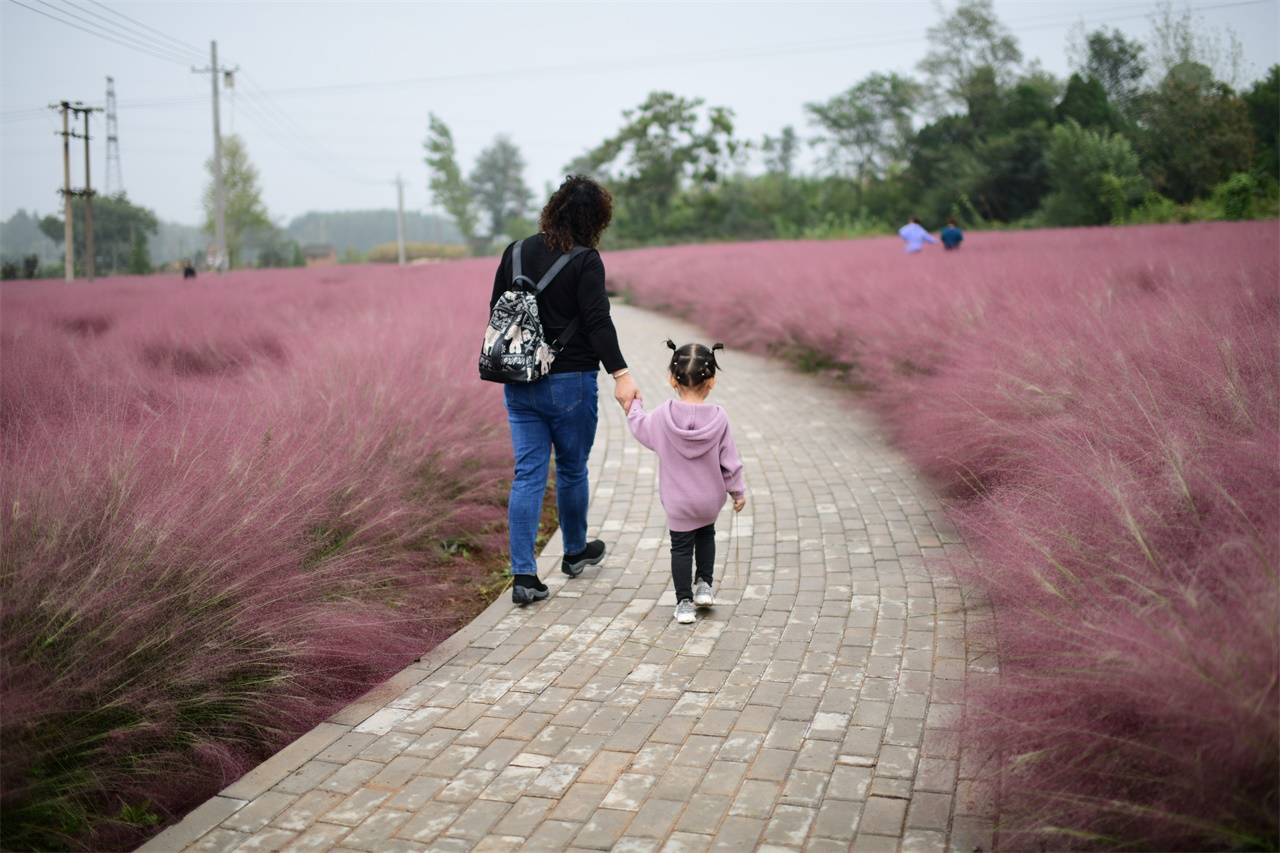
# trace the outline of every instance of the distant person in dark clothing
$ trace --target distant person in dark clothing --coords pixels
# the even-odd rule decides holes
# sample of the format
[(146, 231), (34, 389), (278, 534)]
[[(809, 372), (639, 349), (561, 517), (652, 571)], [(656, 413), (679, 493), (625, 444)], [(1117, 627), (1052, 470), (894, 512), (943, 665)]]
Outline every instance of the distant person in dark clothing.
[(947, 220), (947, 225), (941, 232), (940, 236), (945, 250), (951, 250), (958, 249), (963, 241), (963, 232), (958, 226), (954, 217)]
[(182, 272), (184, 280), (189, 279), (196, 279), (196, 270), (192, 262), (189, 260), (184, 260)]
[[(584, 176), (571, 176), (564, 181), (540, 213), (540, 232), (522, 241), (522, 273), (537, 282), (561, 256), (577, 246), (585, 247), (537, 297), (538, 311), (548, 340), (557, 340), (561, 346), (548, 375), (531, 384), (506, 384), (504, 388), (516, 466), (508, 506), (513, 602), (522, 605), (546, 598), (549, 590), (538, 578), (534, 552), (553, 447), (555, 454), (556, 496), (563, 546), (562, 572), (572, 579), (604, 558), (605, 542), (587, 539), (588, 480), (587, 465), (597, 426), (597, 374), (602, 364), (614, 380), (614, 398), (625, 408), (640, 395), (620, 350), (605, 288), (605, 269), (596, 247), (612, 216), (612, 198), (603, 186)], [(489, 310), (512, 284), (513, 244), (505, 250), (494, 278)], [(559, 339), (576, 319), (575, 329), (567, 340)]]

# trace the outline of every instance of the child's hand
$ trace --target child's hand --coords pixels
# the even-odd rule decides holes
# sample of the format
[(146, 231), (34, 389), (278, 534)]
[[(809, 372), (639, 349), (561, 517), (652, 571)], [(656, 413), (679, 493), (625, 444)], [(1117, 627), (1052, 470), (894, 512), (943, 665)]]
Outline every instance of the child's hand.
[(735, 512), (741, 512), (746, 504), (746, 499), (745, 495), (733, 497), (733, 508)]

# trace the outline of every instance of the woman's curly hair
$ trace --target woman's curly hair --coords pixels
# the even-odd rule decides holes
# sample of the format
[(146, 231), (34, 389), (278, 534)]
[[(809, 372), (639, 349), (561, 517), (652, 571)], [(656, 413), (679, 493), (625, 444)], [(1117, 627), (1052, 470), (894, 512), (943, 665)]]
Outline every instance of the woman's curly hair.
[(563, 252), (569, 251), (575, 244), (593, 248), (597, 247), (602, 233), (611, 222), (613, 205), (612, 195), (601, 184), (584, 175), (569, 175), (547, 202), (540, 214), (539, 228), (551, 248)]

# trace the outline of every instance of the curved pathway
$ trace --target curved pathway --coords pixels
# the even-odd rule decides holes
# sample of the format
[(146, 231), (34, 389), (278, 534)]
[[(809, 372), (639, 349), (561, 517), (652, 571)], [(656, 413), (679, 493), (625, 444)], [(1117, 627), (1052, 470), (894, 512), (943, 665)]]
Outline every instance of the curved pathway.
[[(749, 503), (734, 525), (727, 508), (718, 525), (717, 607), (693, 627), (674, 624), (667, 534), (656, 488), (656, 458), (631, 439), (603, 381), (599, 432), (592, 458), (591, 529), (611, 546), (604, 564), (567, 583), (558, 569), (558, 534), (539, 560), (553, 597), (517, 610), (506, 596), (423, 659), (295, 742), (146, 845), (143, 850), (691, 850), (991, 850), (987, 799), (972, 778), (980, 769), (958, 755), (952, 732), (961, 712), (964, 671), (994, 671), (986, 609), (965, 602), (954, 579), (925, 569), (924, 557), (964, 553), (926, 488), (843, 393), (768, 360), (730, 352), (714, 398), (728, 408), (748, 475)], [(686, 324), (627, 306), (615, 306), (615, 320), (639, 382), (652, 402), (664, 398), (665, 338), (699, 339)]]

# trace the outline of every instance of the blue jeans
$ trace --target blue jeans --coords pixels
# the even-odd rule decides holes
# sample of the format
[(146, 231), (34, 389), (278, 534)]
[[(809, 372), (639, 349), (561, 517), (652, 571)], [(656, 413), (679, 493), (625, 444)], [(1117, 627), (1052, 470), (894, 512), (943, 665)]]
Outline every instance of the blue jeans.
[(587, 463), (594, 440), (598, 416), (597, 377), (596, 372), (569, 372), (549, 375), (532, 384), (509, 384), (504, 386), (515, 460), (515, 468), (509, 503), (509, 527), (512, 574), (537, 574), (534, 550), (546, 486), (551, 449), (555, 449), (557, 502), (565, 555), (580, 553), (586, 546), (587, 511), (589, 494)]

